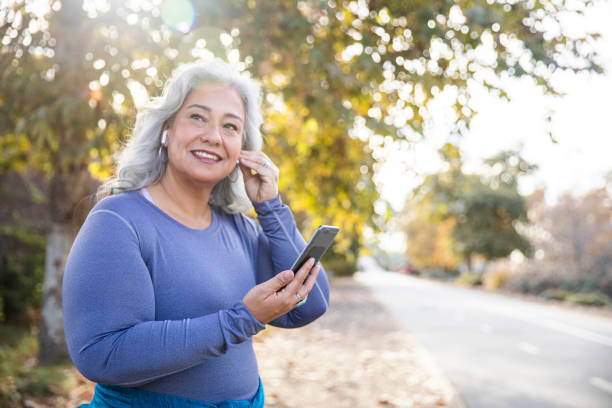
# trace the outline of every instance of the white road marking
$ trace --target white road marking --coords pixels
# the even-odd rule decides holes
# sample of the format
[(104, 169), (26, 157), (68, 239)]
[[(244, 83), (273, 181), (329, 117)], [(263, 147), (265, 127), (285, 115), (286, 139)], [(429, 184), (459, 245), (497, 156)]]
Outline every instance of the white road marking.
[(532, 344), (525, 342), (520, 342), (518, 345), (519, 349), (524, 352), (530, 354), (534, 355), (538, 355), (540, 352), (538, 347)]
[(546, 320), (540, 320), (542, 321), (533, 320), (532, 323), (538, 324), (545, 327), (572, 335), (579, 338), (604, 345), (612, 348), (612, 338), (587, 330), (577, 327), (558, 322), (553, 320), (548, 319)]
[(612, 383), (601, 378), (597, 377), (592, 377), (590, 380), (590, 384), (599, 389), (609, 393), (612, 394)]

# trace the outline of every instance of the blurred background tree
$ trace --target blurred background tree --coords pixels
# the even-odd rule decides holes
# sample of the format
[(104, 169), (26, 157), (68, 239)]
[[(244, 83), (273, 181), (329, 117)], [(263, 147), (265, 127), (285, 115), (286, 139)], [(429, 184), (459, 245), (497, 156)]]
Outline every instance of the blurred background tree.
[[(484, 161), (490, 171), (482, 175), (464, 173), (460, 150), (452, 144), (446, 144), (439, 151), (445, 164), (446, 170), (427, 176), (423, 182), (415, 191), (413, 201), (417, 211), (417, 216), (407, 215), (408, 219), (405, 226), (409, 242), (407, 251), (408, 255), (418, 268), (442, 268), (449, 272), (454, 272), (459, 259), (467, 264), (467, 269), (471, 272), (473, 256), (478, 255), (489, 261), (505, 257), (515, 250), (519, 250), (527, 256), (531, 255), (531, 243), (517, 231), (517, 222), (527, 223), (527, 208), (525, 200), (518, 192), (518, 178), (535, 170), (536, 166), (527, 163), (517, 151), (504, 151)], [(429, 240), (434, 247), (423, 251), (418, 243)], [(408, 211), (412, 211), (411, 207), (407, 206)], [(441, 253), (446, 255), (440, 258)]]
[(612, 297), (612, 173), (607, 178), (607, 186), (592, 190), (580, 196), (563, 195), (554, 203), (547, 203), (544, 197), (544, 190), (538, 190), (528, 198), (529, 216), (533, 223), (524, 232), (533, 244), (535, 255), (534, 261), (526, 263), (520, 272), (511, 277), (505, 286), (509, 289), (561, 300), (567, 300), (589, 304), (611, 304)]
[[(372, 177), (375, 163), (371, 153), (378, 146), (373, 135), (418, 142), (429, 115), (428, 105), (443, 89), (455, 92), (456, 133), (465, 132), (474, 113), (469, 109), (470, 80), (484, 85), (497, 95), (506, 96), (499, 79), (504, 76), (528, 76), (551, 93), (550, 74), (557, 69), (601, 71), (589, 44), (597, 34), (576, 38), (567, 35), (559, 22), (563, 13), (581, 13), (591, 2), (539, 1), (365, 1), (280, 1), (232, 0), (223, 2), (54, 0), (34, 1), (3, 1), (0, 13), (0, 143), (4, 152), (0, 164), (1, 174), (37, 169), (44, 177), (47, 210), (45, 280), (43, 285), (40, 360), (50, 361), (63, 355), (60, 296), (62, 265), (73, 235), (78, 203), (94, 191), (97, 182), (112, 172), (112, 155), (128, 135), (137, 106), (147, 94), (157, 95), (172, 69), (181, 62), (216, 56), (231, 61), (264, 83), (266, 149), (282, 169), (281, 192), (296, 212), (297, 222), (307, 238), (318, 223), (338, 224), (343, 231), (330, 259), (330, 269), (351, 274), (362, 243), (362, 232), (367, 226), (375, 231), (382, 229), (389, 211), (372, 211), (378, 197)], [(522, 213), (502, 195), (497, 199), (512, 220)], [(454, 229), (466, 236), (475, 228), (458, 219)], [(485, 249), (471, 245), (461, 250), (464, 257)], [(24, 233), (10, 236), (23, 237), (34, 230), (23, 224)], [(465, 208), (480, 208), (476, 200)], [(28, 239), (18, 238), (26, 247)]]

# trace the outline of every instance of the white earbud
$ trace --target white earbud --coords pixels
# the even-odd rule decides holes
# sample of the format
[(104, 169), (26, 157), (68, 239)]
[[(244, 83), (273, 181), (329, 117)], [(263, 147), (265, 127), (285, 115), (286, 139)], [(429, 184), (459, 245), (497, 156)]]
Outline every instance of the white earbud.
[(161, 145), (164, 145), (166, 143), (167, 131), (168, 130), (164, 130), (162, 133), (161, 140)]

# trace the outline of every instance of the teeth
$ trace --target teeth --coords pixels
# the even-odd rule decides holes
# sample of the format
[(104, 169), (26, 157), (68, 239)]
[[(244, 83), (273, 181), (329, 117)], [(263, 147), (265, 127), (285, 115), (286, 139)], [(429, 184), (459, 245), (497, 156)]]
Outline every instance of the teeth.
[(218, 156), (214, 155), (204, 152), (199, 151), (195, 151), (192, 153), (199, 157), (206, 158), (214, 160), (220, 160), (220, 158)]

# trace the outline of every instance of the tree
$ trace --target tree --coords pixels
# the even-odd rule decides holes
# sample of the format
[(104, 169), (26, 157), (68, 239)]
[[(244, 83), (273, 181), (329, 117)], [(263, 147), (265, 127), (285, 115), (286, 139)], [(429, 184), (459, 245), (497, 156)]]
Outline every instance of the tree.
[[(114, 60), (123, 61), (127, 67), (135, 60), (137, 48), (119, 55), (118, 49), (109, 46), (108, 41), (118, 33), (101, 21), (99, 26), (94, 25), (77, 2), (53, 2), (53, 12), (47, 20), (28, 4), (16, 3), (4, 10), (2, 59), (0, 63), (0, 100), (1, 132), (6, 135), (3, 143), (12, 154), (3, 158), (1, 168), (6, 169), (23, 166), (24, 158), (28, 165), (43, 170), (50, 188), (47, 200), (48, 218), (40, 334), (40, 360), (44, 362), (57, 360), (66, 356), (61, 315), (61, 280), (66, 256), (74, 234), (73, 220), (78, 203), (94, 190), (96, 184), (90, 175), (98, 170), (108, 170), (111, 164), (110, 155), (128, 129), (121, 115), (121, 106), (128, 110), (133, 105), (123, 96), (128, 94), (128, 86)], [(133, 46), (144, 36), (144, 32), (118, 19), (122, 31), (129, 36), (123, 42)], [(107, 62), (93, 59), (93, 55), (105, 53), (109, 58), (109, 70), (102, 70)], [(117, 110), (112, 104), (119, 100), (123, 103)]]
[(516, 222), (527, 222), (527, 214), (524, 198), (518, 194), (516, 190), (504, 189), (495, 190), (483, 184), (474, 183), (460, 202), (456, 203), (457, 209), (453, 214), (457, 221), (457, 223), (452, 233), (456, 248), (471, 269), (473, 255), (478, 254), (488, 260), (492, 260), (508, 256), (513, 250), (518, 250), (527, 256), (531, 256), (531, 244), (516, 229)]
[(407, 237), (407, 245), (406, 252), (412, 264), (418, 269), (437, 270), (441, 269), (448, 273), (456, 270), (460, 258), (453, 247), (452, 232), (456, 221), (452, 218), (443, 219), (432, 214), (432, 206), (428, 199), (423, 199), (416, 202), (408, 202), (404, 212), (403, 219), (401, 223)]
[(429, 220), (439, 225), (441, 221), (452, 222), (452, 246), (455, 252), (471, 267), (473, 256), (477, 254), (489, 260), (507, 257), (513, 250), (517, 249), (529, 256), (531, 252), (531, 244), (517, 230), (517, 222), (527, 222), (526, 202), (517, 190), (517, 179), (520, 175), (533, 171), (536, 167), (520, 159), (518, 152), (506, 151), (484, 161), (487, 165), (499, 171), (493, 176), (481, 176), (473, 174), (465, 174), (462, 169), (461, 154), (455, 146), (447, 144), (439, 152), (448, 165), (448, 169), (439, 173), (428, 176), (416, 191), (415, 198), (418, 205), (428, 204), (429, 208)]
[(598, 286), (612, 297), (612, 199), (610, 192), (612, 177), (608, 177), (608, 186), (594, 189), (581, 196), (576, 197), (567, 193), (561, 196), (555, 204), (546, 204), (543, 191), (538, 191), (529, 197), (529, 209), (533, 224), (527, 232), (539, 253), (538, 261), (574, 279), (581, 279), (585, 282), (591, 282), (591, 290)]
[[(549, 76), (556, 69), (601, 71), (588, 47), (594, 34), (572, 39), (562, 31), (554, 36), (542, 30), (559, 24), (560, 14), (577, 3), (549, 1), (521, 1), (513, 3), (401, 1), (280, 1), (232, 0), (224, 2), (142, 2), (50, 0), (48, 10), (40, 10), (40, 4), (16, 0), (3, 3), (0, 18), (2, 42), (0, 54), (0, 133), (9, 155), (1, 159), (0, 168), (12, 168), (19, 160), (44, 170), (50, 183), (48, 248), (41, 338), (47, 337), (61, 350), (58, 291), (64, 255), (70, 241), (69, 222), (77, 202), (91, 191), (90, 175), (102, 178), (110, 173), (113, 154), (128, 133), (136, 99), (144, 88), (155, 94), (176, 63), (215, 54), (233, 61), (262, 81), (265, 87), (266, 132), (269, 149), (284, 173), (282, 191), (297, 211), (301, 229), (309, 232), (321, 221), (341, 225), (342, 232), (334, 253), (350, 262), (359, 251), (363, 227), (380, 228), (385, 218), (370, 216), (376, 193), (372, 177), (374, 161), (368, 139), (373, 134), (414, 139), (428, 117), (428, 102), (444, 88), (455, 90), (459, 132), (470, 120), (468, 81), (475, 80), (504, 96), (498, 80), (501, 75), (528, 76), (550, 91)], [(579, 3), (575, 12), (580, 13), (591, 2)], [(51, 347), (41, 343), (42, 359)]]

